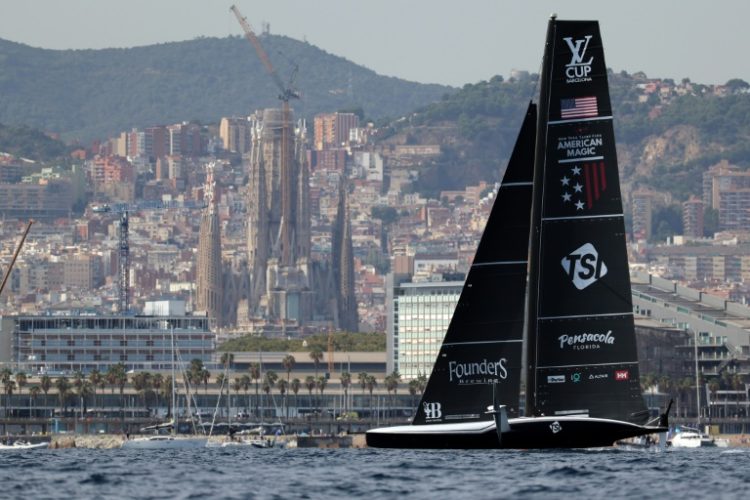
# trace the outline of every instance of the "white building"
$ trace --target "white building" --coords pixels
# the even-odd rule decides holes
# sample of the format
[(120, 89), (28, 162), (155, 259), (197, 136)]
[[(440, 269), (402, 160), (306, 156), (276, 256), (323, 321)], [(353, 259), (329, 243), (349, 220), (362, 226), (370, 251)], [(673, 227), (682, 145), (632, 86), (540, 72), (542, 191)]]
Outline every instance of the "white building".
[(413, 283), (409, 282), (394, 283), (393, 276), (389, 275), (387, 281), (388, 292), (387, 367), (388, 371), (398, 370), (404, 380), (416, 379), (421, 373), (429, 377), (459, 298), (463, 285), (463, 281), (452, 281)]

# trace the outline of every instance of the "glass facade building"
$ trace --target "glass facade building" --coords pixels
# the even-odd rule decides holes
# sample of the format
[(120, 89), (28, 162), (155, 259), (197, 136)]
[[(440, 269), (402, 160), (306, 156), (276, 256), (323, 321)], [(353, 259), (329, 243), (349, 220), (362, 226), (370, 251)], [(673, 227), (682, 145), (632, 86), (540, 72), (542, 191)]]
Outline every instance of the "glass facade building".
[(390, 289), (388, 328), (389, 368), (398, 370), (404, 380), (416, 379), (421, 373), (429, 377), (450, 322), (463, 285), (463, 281), (444, 281), (416, 283), (406, 282), (394, 284)]

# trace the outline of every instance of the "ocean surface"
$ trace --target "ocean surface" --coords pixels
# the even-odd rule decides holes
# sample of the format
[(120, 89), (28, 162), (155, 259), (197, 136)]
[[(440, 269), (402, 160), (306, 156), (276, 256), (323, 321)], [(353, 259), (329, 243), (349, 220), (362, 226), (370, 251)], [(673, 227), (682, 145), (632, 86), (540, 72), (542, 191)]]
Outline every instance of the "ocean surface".
[(499, 498), (750, 498), (750, 449), (640, 450), (611, 449), (579, 451), (426, 451), (359, 449), (261, 449), (232, 447), (195, 450), (99, 450), (77, 449), (0, 452), (0, 498), (34, 499), (61, 498), (223, 498), (231, 499), (348, 498), (470, 499)]

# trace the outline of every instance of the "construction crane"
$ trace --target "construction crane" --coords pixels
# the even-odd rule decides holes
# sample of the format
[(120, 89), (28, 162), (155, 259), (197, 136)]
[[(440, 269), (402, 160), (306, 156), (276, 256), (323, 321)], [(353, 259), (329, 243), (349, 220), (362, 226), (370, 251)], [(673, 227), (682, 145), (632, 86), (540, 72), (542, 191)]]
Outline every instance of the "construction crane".
[(208, 205), (204, 202), (180, 201), (144, 201), (137, 203), (129, 204), (123, 203), (98, 205), (92, 207), (93, 212), (97, 213), (120, 214), (120, 219), (118, 229), (118, 258), (117, 309), (119, 313), (126, 315), (129, 311), (129, 301), (130, 297), (129, 280), (130, 261), (129, 256), (129, 212), (176, 209), (203, 209)]
[(282, 215), (280, 231), (281, 255), (281, 266), (291, 266), (291, 248), (292, 190), (290, 156), (290, 108), (289, 101), (301, 97), (292, 87), (296, 69), (292, 73), (289, 83), (285, 86), (272, 63), (268, 55), (246, 19), (234, 4), (230, 9), (235, 15), (245, 34), (246, 39), (252, 44), (259, 58), (280, 92), (278, 98), (282, 103), (282, 122), (280, 163), (281, 177)]
[(7, 280), (8, 280), (21, 249), (24, 244), (25, 240), (34, 221), (33, 220), (29, 220), (21, 239), (14, 253), (8, 268), (6, 272), (0, 285), (0, 296), (5, 287)]

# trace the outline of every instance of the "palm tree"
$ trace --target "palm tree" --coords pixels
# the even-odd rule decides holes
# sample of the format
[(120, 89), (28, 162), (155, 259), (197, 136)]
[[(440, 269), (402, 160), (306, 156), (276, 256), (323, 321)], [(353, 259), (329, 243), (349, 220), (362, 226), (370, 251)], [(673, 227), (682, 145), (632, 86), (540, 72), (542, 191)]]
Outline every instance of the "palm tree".
[(411, 405), (413, 409), (416, 405), (415, 401), (415, 397), (416, 395), (419, 391), (419, 382), (415, 379), (413, 379), (409, 381), (408, 386), (408, 390), (411, 397)]
[(93, 368), (89, 374), (88, 378), (92, 385), (93, 391), (93, 406), (96, 407), (97, 403), (96, 399), (97, 399), (96, 389), (102, 385), (103, 378), (104, 378), (100, 371), (96, 368)]
[(312, 397), (312, 393), (316, 386), (316, 382), (315, 378), (311, 375), (308, 375), (305, 380), (305, 385), (308, 390), (309, 394), (310, 401), (310, 405), (313, 406)]
[(369, 391), (370, 399), (370, 412), (372, 415), (372, 410), (373, 406), (372, 401), (372, 396), (374, 388), (377, 387), (377, 381), (375, 377), (376, 376), (370, 375), (367, 377), (366, 384), (367, 390)]
[(259, 417), (258, 409), (259, 399), (259, 391), (258, 382), (261, 376), (261, 371), (259, 363), (252, 363), (249, 368), (250, 377), (255, 383), (255, 412), (256, 418)]
[(225, 370), (227, 370), (231, 368), (234, 362), (234, 354), (230, 352), (226, 352), (221, 355), (220, 361)]
[(310, 358), (314, 361), (315, 369), (315, 376), (318, 377), (318, 370), (319, 364), (323, 357), (323, 353), (320, 347), (314, 346), (311, 350), (309, 354)]
[(325, 376), (319, 376), (315, 381), (316, 386), (318, 389), (321, 399), (321, 403), (323, 400), (323, 393), (325, 389), (327, 384), (327, 380)]
[(46, 374), (41, 377), (40, 381), (40, 385), (41, 389), (44, 393), (45, 397), (45, 405), (49, 404), (48, 403), (47, 400), (47, 396), (49, 391), (52, 386), (52, 382), (51, 378), (47, 375)]
[(4, 383), (4, 387), (6, 396), (6, 406), (5, 411), (7, 417), (8, 415), (8, 408), (10, 401), (11, 397), (13, 394), (16, 386), (16, 382), (10, 378)]
[(268, 397), (271, 393), (272, 390), (276, 383), (279, 378), (278, 374), (272, 370), (268, 370), (265, 375), (264, 378), (263, 390), (266, 394), (266, 400), (265, 405), (269, 405)]
[(367, 382), (369, 378), (369, 374), (366, 372), (360, 372), (358, 376), (358, 380), (362, 390), (362, 395), (364, 396), (366, 388), (367, 388)]
[(120, 408), (121, 420), (124, 420), (124, 389), (128, 379), (125, 365), (121, 362), (110, 366), (107, 371), (105, 376), (112, 389), (112, 394), (114, 394), (115, 387), (119, 388), (120, 400)]
[(71, 385), (67, 377), (63, 376), (57, 378), (54, 383), (54, 385), (57, 391), (60, 405), (61, 412), (63, 416), (67, 413), (67, 401), (70, 393)]
[(227, 376), (222, 372), (217, 375), (215, 379), (216, 384), (219, 386), (219, 398), (221, 399), (223, 396), (224, 391), (224, 387), (229, 384), (229, 381)]
[(20, 371), (15, 374), (15, 380), (16, 384), (18, 387), (18, 391), (19, 395), (21, 395), (23, 390), (23, 387), (27, 384), (28, 380), (27, 381), (27, 376), (24, 371)]
[(282, 397), (282, 402), (284, 406), (285, 416), (288, 419), (288, 410), (287, 397), (286, 397), (288, 385), (289, 385), (287, 381), (283, 379), (279, 379), (277, 382), (277, 387)]
[(142, 406), (147, 408), (146, 399), (147, 392), (150, 388), (150, 374), (146, 372), (137, 372), (132, 378), (131, 382), (135, 391), (140, 395), (142, 402)]
[(287, 385), (289, 385), (290, 379), (290, 374), (296, 362), (296, 360), (293, 355), (287, 354), (282, 360), (282, 365), (287, 373)]
[[(392, 373), (385, 378), (385, 383), (386, 387), (389, 397), (389, 404), (392, 414), (394, 403), (394, 399), (397, 393), (399, 382), (401, 377), (399, 372), (395, 369)], [(391, 392), (393, 392), (393, 396), (391, 396)]]
[(242, 378), (240, 377), (235, 377), (234, 382), (233, 380), (232, 388), (235, 392), (235, 407), (236, 405), (236, 401), (239, 397), (239, 393), (242, 389), (243, 387)]
[[(12, 372), (9, 368), (5, 367), (0, 370), (0, 383), (7, 387), (7, 385), (11, 380)], [(7, 417), (8, 402), (8, 398), (6, 395), (5, 408), (5, 413)], [(6, 392), (7, 394), (7, 389)]]
[(204, 367), (200, 371), (199, 375), (200, 379), (204, 386), (204, 394), (207, 395), (207, 390), (208, 384), (210, 380), (210, 373), (208, 369)]
[(159, 408), (160, 404), (160, 395), (164, 382), (164, 376), (159, 373), (155, 373), (151, 378), (151, 384), (156, 401), (155, 402), (155, 407)]
[(291, 390), (295, 396), (294, 400), (295, 404), (295, 408), (298, 408), (298, 393), (301, 387), (301, 383), (300, 379), (296, 378), (292, 380), (290, 386)]
[(161, 394), (164, 399), (166, 403), (167, 409), (167, 418), (172, 418), (172, 400), (173, 396), (171, 386), (172, 388), (172, 377), (168, 375), (164, 377), (162, 385)]
[(348, 413), (348, 389), (351, 384), (351, 374), (347, 371), (341, 372), (340, 380), (342, 388), (344, 392), (344, 413)]
[(85, 380), (77, 390), (79, 396), (83, 404), (83, 408), (82, 411), (84, 415), (87, 413), (88, 406), (87, 405), (88, 397), (94, 394), (94, 386), (89, 380)]
[(33, 408), (36, 408), (36, 402), (39, 395), (41, 391), (40, 387), (36, 385), (34, 385), (29, 388), (29, 392), (31, 399)]
[(248, 374), (243, 374), (241, 377), (241, 381), (242, 389), (245, 394), (245, 411), (248, 412), (250, 407), (248, 392), (251, 383), (250, 378)]

